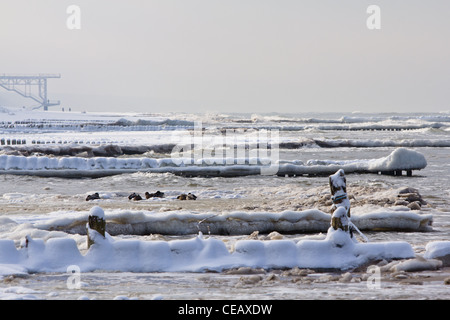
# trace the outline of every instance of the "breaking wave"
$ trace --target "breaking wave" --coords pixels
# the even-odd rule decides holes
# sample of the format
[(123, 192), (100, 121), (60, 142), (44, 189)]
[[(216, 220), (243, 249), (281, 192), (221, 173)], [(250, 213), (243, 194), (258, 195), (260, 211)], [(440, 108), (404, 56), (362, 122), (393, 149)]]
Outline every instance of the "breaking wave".
[[(7, 155), (29, 156), (33, 155), (60, 156), (103, 157), (116, 157), (126, 155), (142, 155), (150, 152), (160, 154), (171, 154), (177, 144), (172, 143), (162, 143), (141, 145), (131, 144), (100, 143), (96, 144), (86, 141), (83, 143), (57, 143), (59, 142), (37, 141), (40, 143), (27, 144), (13, 138), (14, 144), (8, 143), (8, 146), (4, 140), (0, 149), (0, 154)], [(296, 141), (283, 141), (278, 143), (276, 147), (280, 149), (290, 150), (306, 148), (385, 148), (398, 148), (402, 147), (407, 148), (437, 147), (439, 148), (450, 147), (450, 139), (401, 139), (397, 140), (391, 139), (321, 139), (301, 138)], [(240, 146), (238, 143), (236, 147), (241, 147), (247, 150), (250, 148), (248, 144)], [(269, 144), (267, 146), (270, 150), (273, 146)], [(223, 147), (214, 145), (208, 147)]]
[(21, 132), (74, 130), (79, 131), (118, 131), (122, 130), (133, 131), (188, 130), (194, 128), (195, 124), (201, 122), (206, 128), (213, 127), (226, 129), (233, 128), (260, 129), (276, 129), (281, 131), (330, 130), (352, 131), (357, 130), (383, 130), (394, 131), (413, 130), (430, 128), (435, 129), (448, 128), (450, 123), (450, 115), (441, 113), (404, 115), (398, 114), (364, 114), (359, 116), (328, 113), (320, 114), (310, 117), (304, 117), (308, 114), (272, 114), (268, 115), (250, 114), (188, 114), (181, 113), (153, 114), (144, 114), (126, 115), (120, 118), (116, 115), (81, 114), (68, 113), (64, 114), (50, 113), (42, 114), (18, 110), (14, 111), (3, 108), (2, 112), (10, 116), (0, 122), (0, 130)]

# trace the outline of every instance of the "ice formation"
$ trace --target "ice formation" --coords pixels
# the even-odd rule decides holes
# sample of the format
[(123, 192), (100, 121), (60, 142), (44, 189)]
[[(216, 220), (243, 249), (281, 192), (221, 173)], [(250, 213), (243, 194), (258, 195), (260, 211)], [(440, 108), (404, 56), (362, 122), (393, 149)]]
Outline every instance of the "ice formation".
[(450, 266), (450, 241), (431, 241), (433, 242), (429, 242), (426, 246), (426, 252), (424, 256), (424, 258), (429, 259), (438, 259), (442, 261), (443, 262), (443, 266), (447, 266), (446, 267)]
[[(199, 213), (182, 210), (161, 212), (140, 210), (121, 210), (117, 209), (109, 211), (106, 217), (107, 224), (106, 231), (112, 235), (125, 234), (141, 235), (150, 234), (169, 234), (173, 235), (194, 234), (200, 231), (206, 233), (222, 235), (245, 235), (257, 230), (261, 233), (268, 233), (275, 231), (282, 233), (301, 233), (326, 232), (330, 224), (331, 215), (317, 209), (310, 209), (302, 211), (262, 212), (248, 212), (244, 211), (224, 212), (207, 212)], [(373, 211), (362, 213), (356, 213), (352, 215), (352, 223), (361, 230), (430, 231), (433, 218), (432, 214), (420, 214), (406, 208), (392, 207), (394, 208), (383, 208)], [(33, 224), (34, 228), (45, 230), (57, 230), (71, 233), (86, 234), (85, 225), (88, 218), (88, 212), (58, 212), (36, 220)]]
[(90, 158), (76, 157), (18, 156), (12, 155), (0, 155), (0, 174), (18, 174), (46, 176), (77, 177), (95, 177), (134, 172), (157, 172), (161, 173), (168, 172), (185, 175), (220, 176), (237, 176), (261, 174), (263, 169), (267, 169), (268, 165), (277, 167), (275, 173), (279, 175), (329, 175), (342, 168), (346, 173), (359, 172), (366, 172), (370, 173), (389, 172), (400, 170), (420, 170), (426, 167), (427, 163), (425, 157), (419, 152), (403, 148), (398, 148), (389, 155), (379, 159), (366, 159), (342, 161), (322, 160), (309, 160), (305, 166), (297, 161), (272, 163), (270, 159), (258, 158), (229, 159), (205, 158), (198, 159), (190, 158), (168, 158), (156, 159), (144, 157), (134, 158), (94, 157)]
[[(415, 255), (411, 245), (402, 241), (360, 243), (340, 228), (334, 229), (330, 224), (330, 216), (319, 211), (311, 210), (305, 214), (322, 216), (328, 227), (325, 239), (319, 240), (290, 240), (273, 238), (278, 240), (237, 240), (230, 250), (223, 241), (211, 236), (205, 237), (202, 232), (190, 239), (165, 241), (161, 240), (144, 241), (140, 240), (116, 239), (106, 232), (104, 236), (89, 230), (93, 242), (84, 253), (80, 251), (75, 240), (68, 237), (54, 237), (47, 240), (31, 238), (28, 234), (17, 249), (14, 240), (0, 240), (0, 275), (33, 272), (65, 272), (68, 267), (75, 265), (83, 272), (97, 270), (131, 272), (202, 272), (208, 270), (222, 271), (226, 269), (245, 267), (256, 268), (305, 268), (347, 270), (379, 260), (413, 259)], [(436, 258), (450, 253), (450, 242), (432, 242), (427, 247), (426, 258)], [(113, 220), (127, 219), (133, 220), (133, 214), (109, 212), (106, 216), (102, 208), (95, 206), (89, 211), (88, 215)], [(433, 261), (419, 262), (412, 260), (398, 266), (399, 270), (407, 270), (421, 268), (439, 267), (442, 263)], [(284, 218), (288, 224), (299, 217), (293, 212), (284, 212)], [(250, 214), (255, 221), (267, 219), (269, 215), (275, 218), (275, 214)], [(153, 215), (146, 216), (142, 212), (134, 216), (141, 222), (147, 218), (154, 219)], [(194, 215), (185, 213), (183, 218), (189, 221)], [(241, 213), (234, 213), (234, 219), (245, 216)], [(72, 219), (66, 219), (65, 223), (74, 224)], [(80, 224), (88, 219), (85, 214)], [(53, 227), (58, 224), (52, 221)], [(89, 229), (88, 225), (83, 226)]]
[(96, 270), (142, 272), (170, 272), (181, 271), (200, 272), (208, 270), (221, 271), (225, 269), (242, 267), (263, 268), (294, 268), (337, 269), (342, 270), (351, 269), (374, 260), (386, 260), (412, 258), (414, 254), (412, 247), (405, 242), (356, 243), (348, 237), (347, 233), (330, 227), (325, 240), (302, 240), (296, 243), (291, 240), (238, 240), (234, 246), (234, 250), (230, 252), (223, 241), (211, 237), (205, 238), (201, 233), (192, 239), (184, 240), (161, 241), (115, 240), (110, 236), (98, 237), (86, 253), (82, 254), (77, 247), (75, 240), (68, 238), (52, 238), (45, 242), (41, 239), (26, 238), (26, 242), (20, 249), (16, 248), (13, 240), (0, 240), (0, 273), (15, 272), (65, 272), (69, 266), (77, 265), (83, 272)]

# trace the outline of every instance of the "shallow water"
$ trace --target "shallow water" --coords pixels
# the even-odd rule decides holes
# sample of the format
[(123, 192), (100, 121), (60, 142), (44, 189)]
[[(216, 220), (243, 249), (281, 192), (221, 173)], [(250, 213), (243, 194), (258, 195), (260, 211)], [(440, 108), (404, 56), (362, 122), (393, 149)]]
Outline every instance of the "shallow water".
[(383, 276), (376, 286), (367, 281), (367, 276), (363, 273), (353, 273), (350, 281), (344, 279), (344, 273), (311, 273), (305, 276), (297, 276), (285, 275), (282, 270), (274, 270), (258, 274), (233, 275), (218, 273), (133, 273), (126, 272), (114, 273), (95, 272), (83, 273), (80, 278), (81, 284), (79, 289), (68, 289), (69, 274), (33, 274), (23, 278), (5, 278), (0, 288), (0, 299), (50, 299), (54, 300), (99, 299), (130, 299), (149, 300), (156, 299), (179, 300), (286, 300), (303, 299), (307, 300), (388, 299), (411, 299), (416, 300), (426, 299), (433, 300), (450, 298), (450, 289), (443, 283), (445, 278), (450, 277), (450, 268), (444, 268), (439, 271), (414, 273), (396, 277)]

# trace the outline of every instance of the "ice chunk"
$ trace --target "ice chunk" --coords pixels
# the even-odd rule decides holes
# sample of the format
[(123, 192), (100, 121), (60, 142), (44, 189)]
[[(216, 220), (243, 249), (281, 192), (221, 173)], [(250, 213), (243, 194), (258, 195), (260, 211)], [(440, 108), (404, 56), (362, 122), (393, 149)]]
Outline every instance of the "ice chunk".
[(442, 261), (435, 259), (425, 260), (427, 259), (410, 259), (399, 263), (392, 267), (392, 270), (396, 272), (400, 271), (413, 272), (428, 270), (435, 270), (441, 267), (442, 267)]
[(450, 241), (431, 241), (433, 242), (429, 242), (426, 246), (426, 251), (424, 255), (424, 258), (429, 259), (438, 259), (442, 261), (444, 267), (450, 266)]

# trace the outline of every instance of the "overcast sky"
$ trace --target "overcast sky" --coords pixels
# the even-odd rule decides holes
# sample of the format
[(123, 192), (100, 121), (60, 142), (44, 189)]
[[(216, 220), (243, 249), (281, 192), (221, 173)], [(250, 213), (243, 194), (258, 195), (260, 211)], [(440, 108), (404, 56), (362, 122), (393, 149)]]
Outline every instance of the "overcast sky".
[[(311, 112), (323, 111), (400, 112), (445, 111), (450, 109), (450, 0), (417, 1), (413, 0), (377, 1), (351, 0), (139, 0), (18, 0), (12, 1), (0, 0), (0, 73), (61, 73), (61, 79), (49, 79), (49, 99), (61, 99), (63, 106), (85, 111), (192, 112)], [(366, 22), (370, 15), (365, 11), (373, 3), (381, 8), (381, 30), (368, 30)], [(81, 30), (67, 29), (67, 7), (74, 4), (81, 8)], [(9, 103), (11, 97), (0, 87), (0, 105)]]

